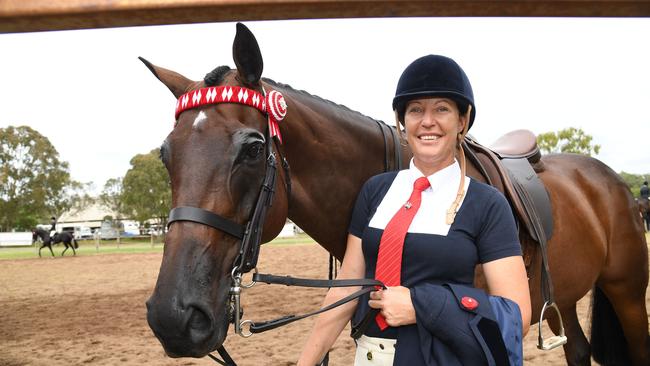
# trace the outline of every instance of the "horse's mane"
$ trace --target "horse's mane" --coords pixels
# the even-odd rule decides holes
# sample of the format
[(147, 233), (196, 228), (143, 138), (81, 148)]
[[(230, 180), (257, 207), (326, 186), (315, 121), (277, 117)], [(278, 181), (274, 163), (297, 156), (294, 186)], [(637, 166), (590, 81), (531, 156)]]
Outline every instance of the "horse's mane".
[(207, 87), (219, 85), (223, 80), (225, 76), (231, 69), (227, 66), (220, 66), (207, 73), (204, 77), (204, 82)]
[(36, 227), (35, 229), (34, 227), (34, 233), (35, 231), (36, 235), (40, 237), (44, 240), (48, 238), (49, 238), (49, 231), (44, 229), (40, 227)]
[(262, 80), (272, 85), (287, 89), (297, 93), (302, 94), (334, 106), (340, 108), (344, 109), (346, 111), (374, 121), (386, 124), (384, 121), (378, 120), (355, 110), (349, 108), (349, 107), (334, 102), (303, 90), (298, 90), (294, 88), (287, 84), (281, 83), (265, 77), (263, 77)]
[[(270, 84), (281, 88), (288, 89), (292, 91), (318, 100), (342, 109), (346, 111), (371, 120), (377, 122), (386, 123), (384, 122), (373, 118), (351, 109), (347, 106), (336, 103), (303, 90), (298, 90), (287, 84), (281, 83), (265, 77), (261, 79)], [(207, 87), (216, 86), (222, 83), (227, 73), (232, 70), (229, 66), (219, 66), (214, 69), (205, 75), (204, 82)]]

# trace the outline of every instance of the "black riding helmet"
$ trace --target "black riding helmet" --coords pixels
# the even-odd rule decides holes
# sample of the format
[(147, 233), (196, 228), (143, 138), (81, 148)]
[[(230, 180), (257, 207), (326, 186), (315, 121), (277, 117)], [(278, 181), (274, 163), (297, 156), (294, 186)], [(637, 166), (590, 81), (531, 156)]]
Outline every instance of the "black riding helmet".
[(397, 114), (399, 122), (404, 124), (404, 118), (406, 103), (411, 100), (424, 97), (446, 97), (455, 101), (459, 109), (461, 115), (466, 114), (469, 104), (472, 108), (468, 129), (472, 127), (476, 112), (472, 88), (467, 76), (460, 66), (450, 58), (438, 55), (427, 55), (413, 61), (403, 72), (398, 82), (392, 105)]

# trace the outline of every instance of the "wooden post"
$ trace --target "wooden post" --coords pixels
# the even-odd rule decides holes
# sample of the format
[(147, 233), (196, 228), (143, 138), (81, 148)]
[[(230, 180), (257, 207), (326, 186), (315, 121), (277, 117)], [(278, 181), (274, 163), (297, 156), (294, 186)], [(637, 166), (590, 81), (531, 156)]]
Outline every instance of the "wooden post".
[(96, 252), (99, 252), (99, 248), (100, 236), (102, 234), (97, 234), (95, 237), (96, 241), (95, 239)]
[(152, 231), (150, 234), (150, 238), (151, 248), (154, 248), (154, 234)]
[(396, 17), (400, 16), (417, 17), (430, 16), (453, 17), (462, 16), (482, 17), (486, 16), (545, 17), (642, 17), (650, 15), (650, 7), (647, 0), (514, 0), (509, 1), (495, 0), (459, 0), (437, 1), (407, 0), (384, 0), (380, 1), (360, 0), (319, 1), (309, 0), (250, 0), (244, 1), (222, 0), (138, 0), (121, 1), (109, 0), (70, 0), (62, 1), (40, 0), (1, 0), (0, 5), (0, 33), (74, 29), (213, 22), (294, 19), (370, 17)]

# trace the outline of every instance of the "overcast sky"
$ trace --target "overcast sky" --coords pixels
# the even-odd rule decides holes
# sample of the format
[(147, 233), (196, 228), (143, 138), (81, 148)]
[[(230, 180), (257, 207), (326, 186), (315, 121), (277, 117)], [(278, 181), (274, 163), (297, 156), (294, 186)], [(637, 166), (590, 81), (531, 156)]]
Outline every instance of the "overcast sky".
[[(400, 73), (414, 58), (433, 53), (452, 57), (464, 68), (473, 85), (478, 116), (470, 133), (487, 146), (501, 135), (514, 129), (525, 128), (540, 133), (571, 127), (581, 128), (602, 146), (598, 158), (615, 170), (638, 174), (650, 173), (650, 114), (650, 19), (503, 18), (399, 18), (395, 19), (362, 19), (246, 22), (259, 41), (264, 61), (264, 76), (344, 105), (375, 118), (394, 124), (391, 102)], [(209, 24), (14, 34), (0, 34), (0, 127), (29, 125), (51, 140), (63, 160), (68, 161), (73, 179), (93, 183), (99, 192), (107, 179), (125, 175), (133, 156), (159, 146), (172, 128), (175, 98), (136, 57), (140, 56), (198, 81), (215, 66), (234, 65), (231, 52), (235, 23)]]

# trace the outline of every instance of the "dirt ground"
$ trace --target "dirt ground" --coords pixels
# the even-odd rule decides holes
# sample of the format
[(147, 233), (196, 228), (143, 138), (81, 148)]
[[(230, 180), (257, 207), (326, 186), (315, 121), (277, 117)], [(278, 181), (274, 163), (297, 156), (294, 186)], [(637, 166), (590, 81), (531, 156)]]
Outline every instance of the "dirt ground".
[[(29, 260), (0, 261), (0, 365), (7, 366), (29, 365), (217, 365), (211, 359), (173, 359), (166, 357), (161, 346), (147, 325), (145, 303), (154, 286), (162, 256), (158, 254), (119, 254), (115, 255), (46, 258)], [(313, 321), (308, 319), (246, 339), (230, 333), (225, 346), (239, 365), (293, 365)], [(321, 303), (324, 290), (292, 288), (280, 286), (258, 285), (242, 294), (247, 318), (260, 321), (288, 314), (298, 314), (317, 308)], [(289, 246), (265, 246), (261, 251), (259, 268), (261, 272), (320, 278), (327, 278), (328, 256), (318, 245), (293, 245)], [(551, 351), (540, 351), (536, 349), (537, 326), (533, 326), (525, 341), (525, 365), (565, 365), (562, 348)], [(354, 346), (346, 331), (339, 338), (331, 355), (331, 365), (352, 365)], [(584, 325), (588, 320), (589, 300), (585, 298), (579, 304), (579, 313)]]

